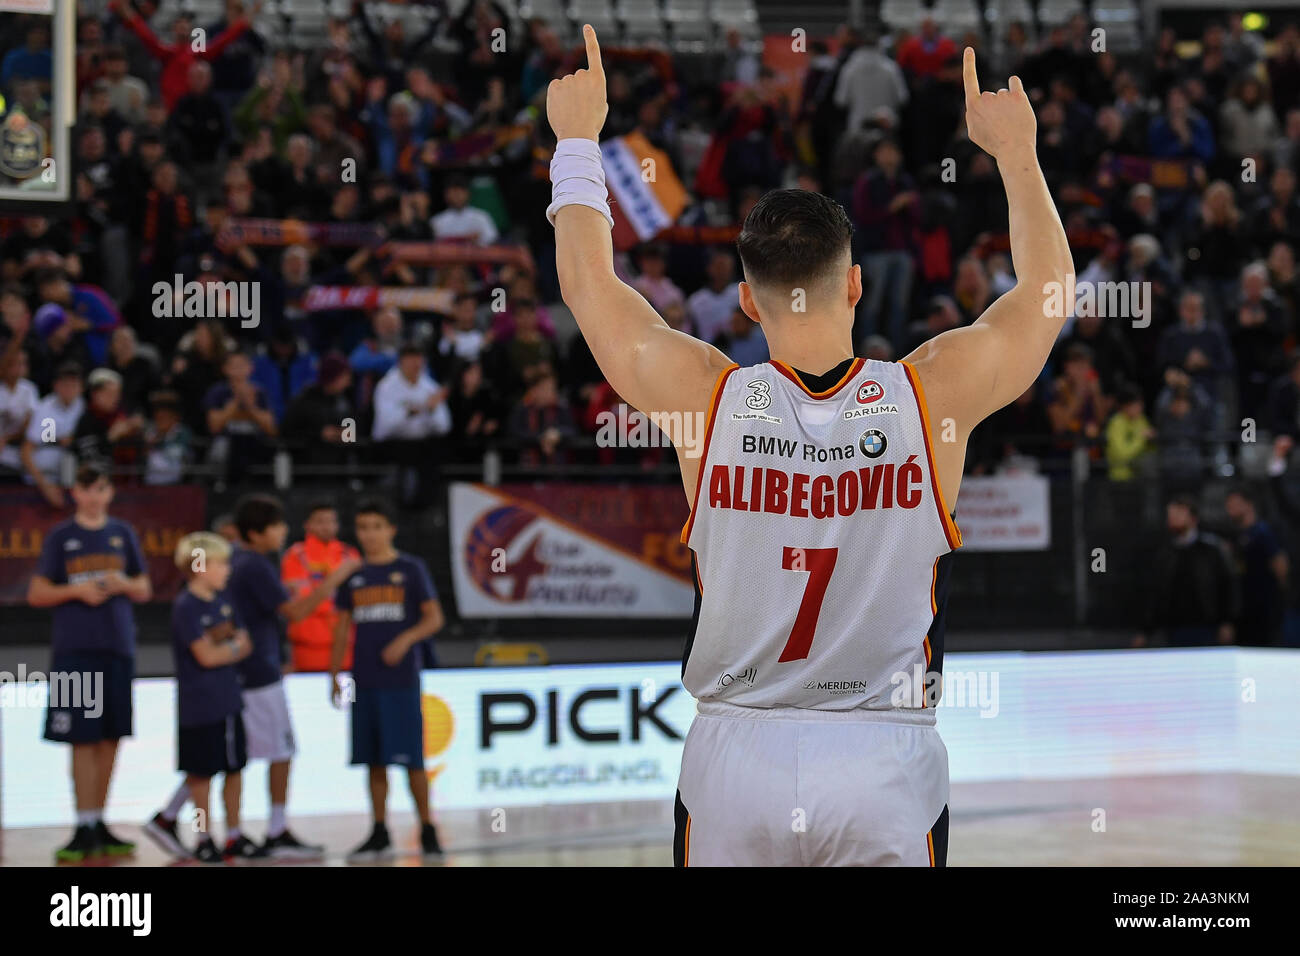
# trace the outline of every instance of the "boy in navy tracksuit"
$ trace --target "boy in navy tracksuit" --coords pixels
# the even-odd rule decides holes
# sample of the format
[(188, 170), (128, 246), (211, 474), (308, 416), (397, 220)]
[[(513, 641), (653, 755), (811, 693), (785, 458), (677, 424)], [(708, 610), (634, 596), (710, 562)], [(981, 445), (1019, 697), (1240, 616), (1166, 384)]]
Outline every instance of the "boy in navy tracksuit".
[[(248, 760), (267, 760), (271, 815), (264, 844), (259, 845), (247, 840), (236, 841), (241, 858), (314, 859), (323, 856), (324, 846), (302, 843), (288, 828), (286, 809), (291, 760), (296, 750), (286, 691), (282, 679), (281, 622), (301, 620), (331, 596), (336, 585), (359, 565), (355, 559), (346, 559), (308, 592), (292, 597), (281, 581), (277, 554), (283, 547), (288, 528), (280, 500), (266, 494), (248, 494), (237, 502), (234, 515), (240, 538), (230, 554), (229, 598), (252, 643), (252, 650), (238, 666), (243, 702), (242, 716)], [(164, 825), (173, 819), (188, 795), (185, 783), (176, 790), (162, 816)]]
[(132, 734), (132, 682), (134, 674), (135, 622), (131, 604), (150, 600), (151, 588), (140, 544), (131, 526), (107, 514), (114, 490), (106, 470), (90, 462), (79, 467), (71, 493), (75, 506), (74, 517), (55, 526), (44, 538), (38, 565), (26, 595), (31, 606), (54, 608), (50, 695), (44, 738), (72, 745), (71, 767), (77, 819), (73, 840), (56, 852), (57, 862), (81, 862), (95, 854), (124, 855), (134, 852), (134, 844), (113, 835), (104, 824), (103, 813), (120, 739)]
[[(211, 532), (200, 532), (183, 537), (176, 550), (175, 563), (187, 574), (188, 582), (173, 604), (171, 633), (177, 683), (178, 769), (186, 775), (186, 785), (202, 827), (202, 836), (193, 854), (199, 861), (210, 863), (246, 856), (251, 841), (240, 832), (241, 773), (247, 758), (240, 683), (236, 665), (252, 652), (252, 642), (243, 627), (226, 588), (231, 568), (229, 542)], [(211, 777), (224, 774), (223, 792), (226, 827), (226, 846), (219, 852), (212, 838), (208, 814)], [(152, 837), (167, 836), (183, 851), (175, 831), (175, 819), (168, 826), (157, 815), (146, 828)]]
[(374, 826), (368, 839), (349, 855), (350, 860), (378, 859), (392, 855), (391, 843), (386, 825), (387, 766), (404, 766), (421, 825), (421, 850), (426, 857), (442, 855), (429, 807), (428, 779), (424, 768), (419, 649), (443, 626), (444, 616), (424, 561), (394, 549), (395, 523), (386, 501), (371, 499), (357, 503), (356, 535), (365, 563), (340, 585), (334, 598), (338, 612), (331, 668), (331, 695), (337, 707), (342, 693), (338, 677), (352, 624), (356, 624), (352, 674), (356, 693), (351, 708), (352, 738), (352, 765), (367, 765)]

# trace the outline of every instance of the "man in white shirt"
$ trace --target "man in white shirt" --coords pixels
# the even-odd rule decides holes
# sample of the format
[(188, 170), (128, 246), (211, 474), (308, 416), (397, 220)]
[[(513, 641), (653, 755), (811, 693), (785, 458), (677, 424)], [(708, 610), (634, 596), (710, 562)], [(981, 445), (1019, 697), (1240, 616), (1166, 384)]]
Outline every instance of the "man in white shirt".
[(450, 413), (445, 401), (449, 390), (439, 386), (427, 372), (423, 353), (417, 345), (409, 344), (401, 348), (397, 365), (384, 375), (376, 387), (373, 396), (375, 414), (372, 436), (375, 442), (400, 441), (417, 441), (447, 433), (451, 427)]
[(901, 69), (893, 59), (879, 50), (876, 39), (868, 36), (867, 41), (850, 55), (841, 69), (834, 93), (834, 103), (848, 111), (847, 132), (858, 132), (866, 122), (886, 110), (895, 126), (901, 110), (908, 100), (909, 92)]
[(489, 214), (482, 210), (469, 205), (469, 183), (463, 176), (453, 175), (448, 178), (444, 190), (444, 197), (448, 208), (430, 218), (430, 225), (436, 240), (469, 239), (480, 245), (491, 245), (498, 239), (498, 232), (495, 223)]
[(26, 354), (20, 347), (14, 346), (0, 360), (0, 479), (13, 480), (22, 472), (21, 445), (29, 424), (32, 413), (39, 401), (39, 393), (35, 385), (26, 378), (28, 371), (28, 362)]
[(59, 366), (55, 376), (52, 392), (37, 403), (32, 412), (20, 453), (27, 480), (35, 485), (50, 504), (58, 509), (65, 506), (63, 490), (59, 483), (59, 473), (62, 457), (72, 444), (78, 422), (85, 409), (81, 369), (74, 362)]
[(739, 286), (734, 280), (735, 266), (733, 256), (727, 249), (717, 249), (711, 255), (707, 269), (708, 284), (695, 292), (687, 299), (687, 311), (694, 324), (696, 336), (702, 341), (711, 343), (719, 333), (729, 326), (733, 312), (739, 305)]
[(431, 440), (448, 433), (453, 425), (446, 401), (450, 389), (442, 387), (428, 374), (423, 353), (415, 344), (407, 344), (400, 350), (397, 364), (384, 375), (375, 388), (373, 395), (374, 417), (372, 436), (381, 457), (399, 466), (399, 491), (403, 506), (414, 507), (435, 478), (439, 458)]
[(477, 318), (478, 301), (475, 295), (467, 292), (456, 294), (451, 320), (445, 323), (438, 345), (439, 354), (443, 356), (454, 355), (457, 360), (467, 363), (478, 361), (481, 353), (487, 344), (487, 338), (484, 332), (478, 327)]
[(110, 104), (115, 111), (131, 124), (136, 125), (146, 122), (148, 105), (150, 98), (148, 85), (141, 79), (129, 74), (126, 54), (121, 46), (108, 46), (105, 51), (102, 61), (104, 69), (104, 79), (108, 84)]

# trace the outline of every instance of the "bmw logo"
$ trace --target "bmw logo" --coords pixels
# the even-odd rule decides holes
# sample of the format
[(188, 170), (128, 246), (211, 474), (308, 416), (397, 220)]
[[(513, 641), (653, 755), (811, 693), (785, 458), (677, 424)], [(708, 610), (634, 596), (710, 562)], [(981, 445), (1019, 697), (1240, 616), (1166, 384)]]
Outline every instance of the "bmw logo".
[(868, 459), (876, 459), (883, 455), (887, 448), (887, 439), (883, 432), (877, 429), (870, 429), (862, 434), (859, 441), (860, 450)]

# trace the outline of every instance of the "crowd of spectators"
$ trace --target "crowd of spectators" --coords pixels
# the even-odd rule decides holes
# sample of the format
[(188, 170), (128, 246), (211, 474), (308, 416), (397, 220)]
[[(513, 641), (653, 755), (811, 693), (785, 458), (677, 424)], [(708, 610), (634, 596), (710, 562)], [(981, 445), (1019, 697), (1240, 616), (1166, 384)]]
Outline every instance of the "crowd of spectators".
[[(552, 139), (543, 115), (547, 81), (583, 63), (542, 19), (519, 23), (492, 0), (476, 0), (412, 37), (359, 2), (310, 49), (250, 29), (259, 4), (230, 0), (218, 23), (155, 16), (150, 0), (115, 0), (78, 20), (72, 215), (0, 221), (0, 471), (56, 497), (60, 449), (108, 458), (138, 481), (172, 483), (199, 462), (232, 481), (287, 447), (303, 474), (383, 460), (417, 473), (447, 462), (475, 463), (492, 446), (524, 465), (667, 464), (662, 448), (596, 448), (599, 423), (621, 405), (559, 301), (547, 207)], [(1017, 72), (1038, 109), (1039, 158), (1072, 240), (1079, 287), (1135, 284), (1116, 315), (1113, 294), (1080, 301), (1040, 382), (974, 433), (970, 470), (1061, 468), (1080, 445), (1113, 480), (1129, 480), (1152, 468), (1188, 484), (1233, 462), (1232, 435), (1247, 417), (1264, 433), (1300, 437), (1297, 251), (1300, 247), (1300, 28), (1283, 23), (1261, 36), (1230, 15), (1185, 38), (1165, 28), (1133, 59), (1100, 50), (1083, 15), (1032, 40), (1025, 24), (1010, 23), (998, 37), (951, 36), (928, 18), (914, 35), (879, 36), (848, 28), (811, 42), (796, 84), (731, 35), (725, 57), (610, 49), (608, 137), (636, 133), (666, 154), (691, 196), (674, 235), (618, 252), (617, 267), (673, 327), (715, 343), (743, 366), (769, 358), (761, 329), (737, 309), (738, 262), (726, 237), (765, 189), (798, 184), (837, 197), (852, 216), (865, 289), (853, 330), (859, 355), (894, 360), (941, 331), (971, 322), (1014, 281), (1005, 197), (992, 159), (968, 142), (962, 122), (959, 50), (973, 42), (988, 85)], [(0, 15), (0, 93), (39, 122), (51, 109), (47, 18)], [(189, 313), (181, 302), (187, 282), (255, 288), (256, 321), (221, 316)], [(310, 294), (315, 286), (407, 291), (412, 297), (375, 298), (364, 308)], [(467, 247), (456, 260), (426, 262), (396, 244)], [(307, 222), (266, 235), (239, 225), (249, 219)]]

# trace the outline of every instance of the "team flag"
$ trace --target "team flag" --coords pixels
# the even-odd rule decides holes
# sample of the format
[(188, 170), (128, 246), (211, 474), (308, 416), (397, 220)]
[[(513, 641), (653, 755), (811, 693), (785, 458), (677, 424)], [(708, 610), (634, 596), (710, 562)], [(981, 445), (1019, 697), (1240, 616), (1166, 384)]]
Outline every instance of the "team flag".
[(688, 196), (667, 155), (650, 144), (642, 134), (635, 132), (603, 142), (601, 149), (607, 186), (612, 195), (611, 211), (614, 219), (613, 239), (616, 249), (626, 249), (650, 239), (674, 224), (687, 204)]

